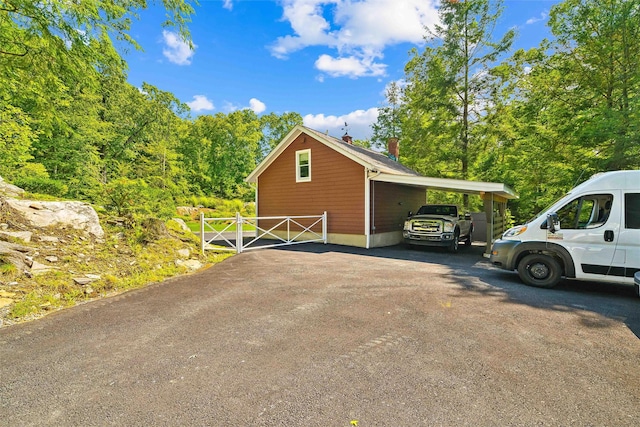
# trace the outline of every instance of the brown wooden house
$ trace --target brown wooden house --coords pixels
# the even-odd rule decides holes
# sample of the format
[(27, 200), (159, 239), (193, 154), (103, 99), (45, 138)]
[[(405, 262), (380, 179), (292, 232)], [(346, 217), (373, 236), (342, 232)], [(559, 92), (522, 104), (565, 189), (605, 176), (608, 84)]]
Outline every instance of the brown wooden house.
[[(502, 184), (484, 183), (484, 187), (472, 188), (473, 182), (453, 180), (426, 178), (381, 153), (350, 144), (352, 139), (346, 135), (341, 140), (302, 126), (296, 126), (272, 151), (247, 178), (247, 182), (256, 183), (256, 209), (258, 217), (275, 216), (320, 215), (327, 211), (327, 223), (328, 243), (340, 244), (367, 248), (397, 244), (402, 241), (402, 228), (408, 212), (416, 209), (426, 202), (426, 188), (435, 188), (477, 194), (490, 190), (492, 198), (504, 199), (517, 197)], [(398, 147), (396, 142), (388, 151), (398, 158)]]

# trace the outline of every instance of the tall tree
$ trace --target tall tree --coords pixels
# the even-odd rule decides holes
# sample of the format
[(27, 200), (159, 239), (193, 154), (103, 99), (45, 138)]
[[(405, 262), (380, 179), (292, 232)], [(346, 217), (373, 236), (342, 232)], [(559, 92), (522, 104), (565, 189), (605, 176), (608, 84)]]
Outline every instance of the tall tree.
[(259, 150), (259, 143), (262, 137), (260, 121), (253, 111), (245, 109), (233, 112), (229, 114), (219, 113), (213, 116), (206, 115), (198, 117), (194, 123), (188, 138), (184, 139), (180, 150), (181, 156), (195, 169), (189, 172), (191, 177), (195, 177), (198, 181), (207, 187), (201, 188), (202, 193), (222, 197), (250, 198), (251, 188), (243, 181), (255, 167), (257, 154)]
[(386, 105), (378, 110), (378, 116), (376, 121), (372, 126), (371, 146), (378, 148), (385, 147), (387, 142), (391, 138), (397, 138), (402, 144), (402, 127), (400, 110), (402, 99), (401, 87), (395, 80), (388, 85), (385, 91)]
[(636, 167), (640, 164), (640, 0), (566, 0), (551, 9), (549, 25), (555, 37), (552, 67), (564, 76), (564, 98), (569, 100), (568, 108), (572, 110), (571, 123), (574, 129), (572, 139), (589, 150), (590, 165), (598, 169), (621, 169)]
[[(0, 126), (0, 139), (7, 139), (9, 131), (15, 135), (20, 131), (20, 139), (12, 138), (12, 146), (26, 148), (35, 161), (47, 166), (42, 175), (69, 182), (74, 188), (96, 185), (98, 177), (100, 149), (110, 140), (108, 121), (104, 120), (105, 105), (100, 100), (104, 81), (113, 76), (120, 76), (123, 82), (126, 65), (118, 50), (139, 46), (129, 33), (131, 21), (150, 4), (145, 0), (35, 0), (0, 0), (0, 117), (15, 117), (20, 128)], [(190, 0), (160, 0), (167, 12), (166, 24), (175, 26), (186, 41), (190, 40), (186, 25), (193, 10)], [(35, 170), (42, 170), (36, 165)]]
[[(47, 94), (59, 94), (67, 89), (58, 76), (75, 75), (78, 81), (88, 73), (107, 68), (116, 68), (121, 71), (127, 67), (116, 48), (140, 47), (129, 33), (132, 19), (138, 18), (138, 13), (148, 7), (148, 0), (78, 0), (74, 1), (58, 0), (0, 0), (0, 81), (5, 83), (0, 91), (0, 99), (8, 100), (29, 97), (32, 101), (28, 110), (42, 114), (56, 105), (48, 102)], [(167, 12), (166, 25), (175, 25), (184, 39), (190, 42), (187, 24), (193, 11), (190, 0), (161, 0)]]
[(460, 1), (449, 0), (442, 3), (439, 12), (441, 22), (429, 35), (433, 39), (421, 54), (415, 50), (405, 69), (408, 84), (404, 92), (404, 109), (406, 117), (402, 129), (406, 140), (403, 150), (403, 155), (409, 165), (428, 175), (466, 179), (473, 177), (470, 165), (480, 146), (475, 130), (477, 124), (482, 120), (488, 99), (493, 89), (492, 81), (488, 77), (488, 71), (504, 53), (509, 50), (515, 34), (513, 30), (509, 30), (497, 41), (493, 41), (493, 31), (502, 10), (502, 2), (486, 0)]
[(274, 112), (260, 116), (260, 124), (262, 133), (262, 137), (259, 144), (260, 146), (259, 156), (256, 160), (258, 164), (291, 130), (294, 126), (303, 124), (303, 118), (299, 113), (291, 112), (287, 112), (280, 115)]
[(19, 169), (23, 167), (32, 157), (30, 153), (32, 144), (37, 136), (32, 130), (30, 122), (30, 117), (24, 113), (21, 109), (6, 104), (4, 108), (0, 108), (0, 160), (0, 176), (8, 179), (12, 179)]
[(576, 184), (596, 172), (640, 167), (640, 1), (614, 0), (601, 1), (567, 0), (551, 8), (549, 25), (556, 39), (542, 42), (538, 48), (518, 52), (509, 60), (492, 70), (492, 76), (502, 83), (490, 102), (483, 131), (488, 149), (478, 157), (477, 171), (480, 178), (487, 180), (503, 180), (514, 186), (520, 194), (520, 199), (509, 204), (518, 220), (526, 220)]

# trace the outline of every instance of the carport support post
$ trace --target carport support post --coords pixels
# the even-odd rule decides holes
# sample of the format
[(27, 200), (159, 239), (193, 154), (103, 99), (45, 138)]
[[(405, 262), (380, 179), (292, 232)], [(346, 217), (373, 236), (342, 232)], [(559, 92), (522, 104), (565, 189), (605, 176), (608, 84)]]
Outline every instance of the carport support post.
[(236, 212), (236, 247), (237, 253), (242, 253), (243, 249), (243, 243), (242, 222), (242, 216), (241, 218), (240, 212)]
[(494, 227), (494, 221), (493, 208), (494, 204), (493, 197), (493, 193), (486, 193), (482, 195), (485, 213), (487, 225), (486, 234), (486, 244), (485, 255), (490, 255), (493, 242), (494, 234), (495, 234)]

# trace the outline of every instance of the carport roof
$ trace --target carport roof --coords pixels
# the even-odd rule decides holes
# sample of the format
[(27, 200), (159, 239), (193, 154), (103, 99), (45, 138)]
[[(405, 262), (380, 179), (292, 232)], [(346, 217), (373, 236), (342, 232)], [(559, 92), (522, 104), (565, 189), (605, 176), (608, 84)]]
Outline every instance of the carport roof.
[(417, 176), (397, 175), (385, 173), (373, 174), (369, 177), (373, 181), (386, 182), (437, 190), (457, 192), (469, 194), (476, 194), (480, 195), (492, 193), (506, 199), (517, 199), (519, 196), (511, 188), (506, 185), (501, 183), (485, 182), (462, 180)]

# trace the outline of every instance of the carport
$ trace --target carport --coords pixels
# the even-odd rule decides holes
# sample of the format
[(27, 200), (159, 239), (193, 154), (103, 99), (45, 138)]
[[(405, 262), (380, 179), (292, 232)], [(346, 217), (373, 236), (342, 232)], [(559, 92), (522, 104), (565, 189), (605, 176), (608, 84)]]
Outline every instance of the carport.
[(483, 201), (485, 218), (487, 223), (486, 234), (487, 247), (485, 253), (490, 253), (492, 242), (503, 234), (505, 230), (506, 222), (506, 208), (508, 200), (517, 199), (518, 195), (504, 183), (485, 182), (416, 176), (402, 175), (383, 173), (378, 173), (368, 178), (372, 181), (391, 183), (406, 186), (435, 190), (460, 193), (472, 195), (479, 195)]

